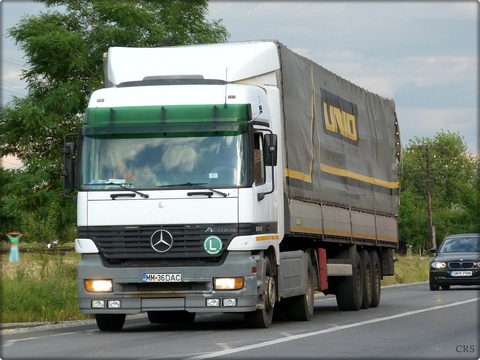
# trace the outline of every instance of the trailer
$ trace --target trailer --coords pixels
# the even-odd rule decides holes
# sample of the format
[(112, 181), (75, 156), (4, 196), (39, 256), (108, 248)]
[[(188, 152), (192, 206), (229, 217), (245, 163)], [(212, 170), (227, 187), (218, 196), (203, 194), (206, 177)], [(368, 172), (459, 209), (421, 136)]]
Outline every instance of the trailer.
[(91, 95), (80, 134), (66, 136), (64, 147), (64, 192), (76, 199), (78, 235), (74, 246), (82, 258), (77, 266), (78, 305), (81, 313), (95, 315), (98, 328), (104, 331), (120, 331), (128, 314), (146, 312), (151, 323), (194, 321), (196, 313), (242, 313), (250, 327), (267, 328), (277, 316), (288, 320), (309, 321), (313, 315), (315, 291), (335, 295), (340, 310), (356, 310), (376, 307), (380, 304), (381, 278), (394, 274), (393, 252), (398, 247), (398, 230), (400, 137), (394, 102), (357, 86), (275, 41), (264, 41), (149, 48), (112, 47), (104, 57), (105, 86)]

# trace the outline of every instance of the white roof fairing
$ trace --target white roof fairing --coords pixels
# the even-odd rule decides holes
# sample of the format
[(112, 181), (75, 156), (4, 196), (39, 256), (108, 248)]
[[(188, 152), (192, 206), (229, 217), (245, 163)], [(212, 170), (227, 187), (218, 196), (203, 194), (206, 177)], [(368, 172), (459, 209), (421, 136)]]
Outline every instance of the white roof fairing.
[(122, 82), (143, 80), (147, 76), (192, 75), (202, 75), (206, 79), (225, 80), (229, 82), (234, 82), (268, 73), (280, 68), (277, 43), (273, 41), (255, 41), (253, 42), (227, 43), (206, 45), (194, 45), (173, 47), (145, 48), (113, 47), (108, 50), (108, 79), (116, 86)]

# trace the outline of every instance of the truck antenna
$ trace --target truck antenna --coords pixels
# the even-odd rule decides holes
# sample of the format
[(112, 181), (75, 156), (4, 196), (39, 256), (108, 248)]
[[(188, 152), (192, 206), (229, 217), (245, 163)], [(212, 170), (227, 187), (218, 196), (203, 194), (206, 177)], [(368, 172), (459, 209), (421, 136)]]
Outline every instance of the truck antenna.
[(225, 82), (225, 86), (224, 103), (224, 108), (227, 108), (228, 107), (227, 102), (227, 93), (228, 77), (228, 66), (226, 69)]

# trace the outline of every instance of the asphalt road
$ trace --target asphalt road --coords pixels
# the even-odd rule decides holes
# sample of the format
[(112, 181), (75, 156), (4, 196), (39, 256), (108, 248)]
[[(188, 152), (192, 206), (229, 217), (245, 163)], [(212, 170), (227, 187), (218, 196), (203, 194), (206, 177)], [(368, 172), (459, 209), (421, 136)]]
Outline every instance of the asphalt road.
[(150, 324), (144, 314), (128, 318), (122, 332), (116, 333), (100, 332), (93, 321), (73, 322), (13, 330), (2, 330), (2, 359), (212, 359), (308, 359), (354, 358), (369, 359), (479, 359), (479, 325), (480, 287), (453, 287), (448, 291), (430, 292), (427, 282), (407, 285), (383, 287), (380, 307), (354, 312), (339, 311), (333, 296), (316, 296), (314, 318), (309, 322), (297, 322), (277, 321), (268, 329), (249, 329), (244, 324), (242, 316), (229, 314), (215, 315), (198, 315), (193, 324)]

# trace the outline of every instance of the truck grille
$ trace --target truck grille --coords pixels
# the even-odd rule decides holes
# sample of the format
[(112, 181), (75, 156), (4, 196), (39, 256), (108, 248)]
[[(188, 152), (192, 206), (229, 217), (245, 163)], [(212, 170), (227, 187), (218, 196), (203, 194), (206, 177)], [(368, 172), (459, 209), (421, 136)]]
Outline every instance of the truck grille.
[[(79, 227), (78, 232), (79, 238), (88, 238), (94, 241), (106, 266), (160, 266), (217, 265), (224, 261), (227, 253), (226, 249), (233, 237), (239, 233), (238, 224), (203, 224), (199, 225), (173, 225), (151, 226), (117, 226)], [(159, 253), (152, 249), (150, 240), (153, 233), (161, 229), (169, 231), (173, 238), (173, 246), (166, 253)], [(211, 235), (217, 235), (222, 241), (222, 250), (219, 254), (211, 255), (204, 250), (204, 240)]]

